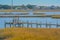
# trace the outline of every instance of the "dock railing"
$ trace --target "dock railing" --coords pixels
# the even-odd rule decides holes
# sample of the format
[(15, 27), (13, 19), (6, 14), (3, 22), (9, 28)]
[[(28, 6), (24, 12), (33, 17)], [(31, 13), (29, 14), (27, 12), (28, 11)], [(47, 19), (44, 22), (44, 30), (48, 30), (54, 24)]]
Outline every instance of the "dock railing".
[[(23, 22), (23, 21), (21, 21), (14, 24), (13, 22), (5, 22), (5, 28), (7, 28), (7, 25), (10, 25), (9, 27), (11, 28), (11, 27), (22, 27), (22, 28), (26, 26), (26, 28), (53, 28), (54, 25), (54, 28), (59, 28), (60, 27), (60, 24), (58, 24), (58, 22), (54, 24), (54, 23), (52, 23), (50, 22), (50, 23), (47, 23), (47, 22), (45, 23), (40, 22), (38, 23), (38, 22), (32, 22), (33, 21), (29, 22), (28, 20), (27, 22)], [(44, 27), (43, 27), (44, 24)], [(27, 24), (25, 25), (25, 24)], [(34, 27), (34, 26), (36, 26)], [(26, 25), (27, 25), (27, 26)]]

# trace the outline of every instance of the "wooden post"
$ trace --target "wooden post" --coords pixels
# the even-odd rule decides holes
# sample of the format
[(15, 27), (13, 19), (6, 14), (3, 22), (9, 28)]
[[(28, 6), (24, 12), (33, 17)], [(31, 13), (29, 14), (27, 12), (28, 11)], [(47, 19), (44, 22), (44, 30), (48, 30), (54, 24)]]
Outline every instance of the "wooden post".
[(19, 26), (21, 27), (21, 22)]
[(20, 27), (22, 27), (22, 23), (20, 23)]
[(57, 22), (56, 26), (57, 24), (56, 28), (58, 28), (58, 20)]
[(29, 28), (29, 22), (27, 20), (27, 28)]
[(21, 29), (22, 27), (22, 20), (21, 22)]
[(13, 28), (14, 26), (14, 18), (13, 20)]
[(36, 21), (36, 28), (38, 28), (38, 25)]
[(16, 27), (16, 24), (18, 20), (15, 18), (17, 18), (16, 16), (13, 20), (13, 26)]
[(24, 23), (22, 23), (22, 29), (24, 27)]
[(21, 27), (21, 23), (18, 23), (18, 27)]
[(18, 22), (18, 26), (19, 28), (19, 24)]
[(6, 29), (6, 22), (4, 21), (5, 22), (4, 26)]
[(32, 23), (30, 24), (31, 26), (32, 29)]
[(11, 27), (11, 22), (10, 24), (10, 29)]
[(19, 28), (20, 26), (20, 24), (19, 17), (17, 17), (17, 24)]
[(21, 26), (23, 29), (23, 22), (21, 20)]
[(51, 28), (51, 23), (49, 23), (49, 28)]
[(22, 21), (20, 21), (19, 25), (21, 28)]
[(46, 29), (48, 27), (47, 23), (47, 19), (46, 22)]
[(40, 21), (40, 29), (42, 24)]
[(31, 27), (32, 29), (32, 24), (33, 24), (31, 20)]
[(6, 27), (6, 22), (5, 24), (5, 29)]

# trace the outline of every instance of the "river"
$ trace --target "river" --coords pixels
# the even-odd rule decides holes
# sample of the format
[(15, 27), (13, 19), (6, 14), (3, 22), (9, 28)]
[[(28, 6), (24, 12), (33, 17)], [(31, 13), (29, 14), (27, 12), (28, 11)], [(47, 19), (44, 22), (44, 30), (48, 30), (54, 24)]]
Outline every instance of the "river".
[[(23, 21), (27, 22), (26, 21), (32, 22), (30, 21), (35, 22), (37, 22), (46, 23), (46, 19), (47, 21), (47, 23), (53, 23), (57, 23), (57, 20), (60, 25), (60, 19), (55, 19), (48, 17), (43, 17), (45, 18), (42, 17), (40, 18), (18, 18), (22, 21)], [(10, 22), (14, 19), (12, 18), (0, 18), (0, 28), (4, 28), (4, 22)], [(60, 14), (60, 12), (43, 12), (47, 15), (58, 14)], [(11, 12), (14, 14), (15, 13), (16, 14), (21, 12)], [(29, 15), (32, 15), (31, 11)], [(0, 12), (1, 14), (5, 12)], [(55, 26), (52, 27), (55, 28)], [(9, 25), (8, 24), (8, 26), (9, 26)], [(35, 26), (34, 25), (34, 27), (35, 27)], [(42, 27), (43, 27), (43, 26), (42, 25)]]

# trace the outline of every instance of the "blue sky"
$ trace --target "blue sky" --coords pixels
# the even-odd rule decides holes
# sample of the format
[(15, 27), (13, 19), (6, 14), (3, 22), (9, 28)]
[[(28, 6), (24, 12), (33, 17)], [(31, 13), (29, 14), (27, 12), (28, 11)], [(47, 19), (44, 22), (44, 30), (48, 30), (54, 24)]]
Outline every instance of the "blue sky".
[[(56, 5), (60, 6), (60, 0), (14, 0), (14, 5), (20, 5), (25, 4), (25, 5), (29, 4), (38, 5), (48, 5), (46, 6), (51, 5)], [(11, 0), (0, 0), (0, 4), (6, 4), (11, 5)]]

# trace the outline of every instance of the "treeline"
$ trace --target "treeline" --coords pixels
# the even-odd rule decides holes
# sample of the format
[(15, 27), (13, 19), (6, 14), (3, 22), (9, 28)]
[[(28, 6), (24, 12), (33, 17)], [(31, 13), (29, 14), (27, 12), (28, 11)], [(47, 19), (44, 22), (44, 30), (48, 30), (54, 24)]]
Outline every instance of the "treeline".
[(60, 6), (53, 6), (55, 5), (49, 6), (43, 6), (31, 5), (30, 4), (26, 5), (15, 6), (5, 5), (1, 5), (0, 3), (0, 9), (19, 9), (23, 10), (32, 9), (36, 10), (45, 9), (60, 9)]

